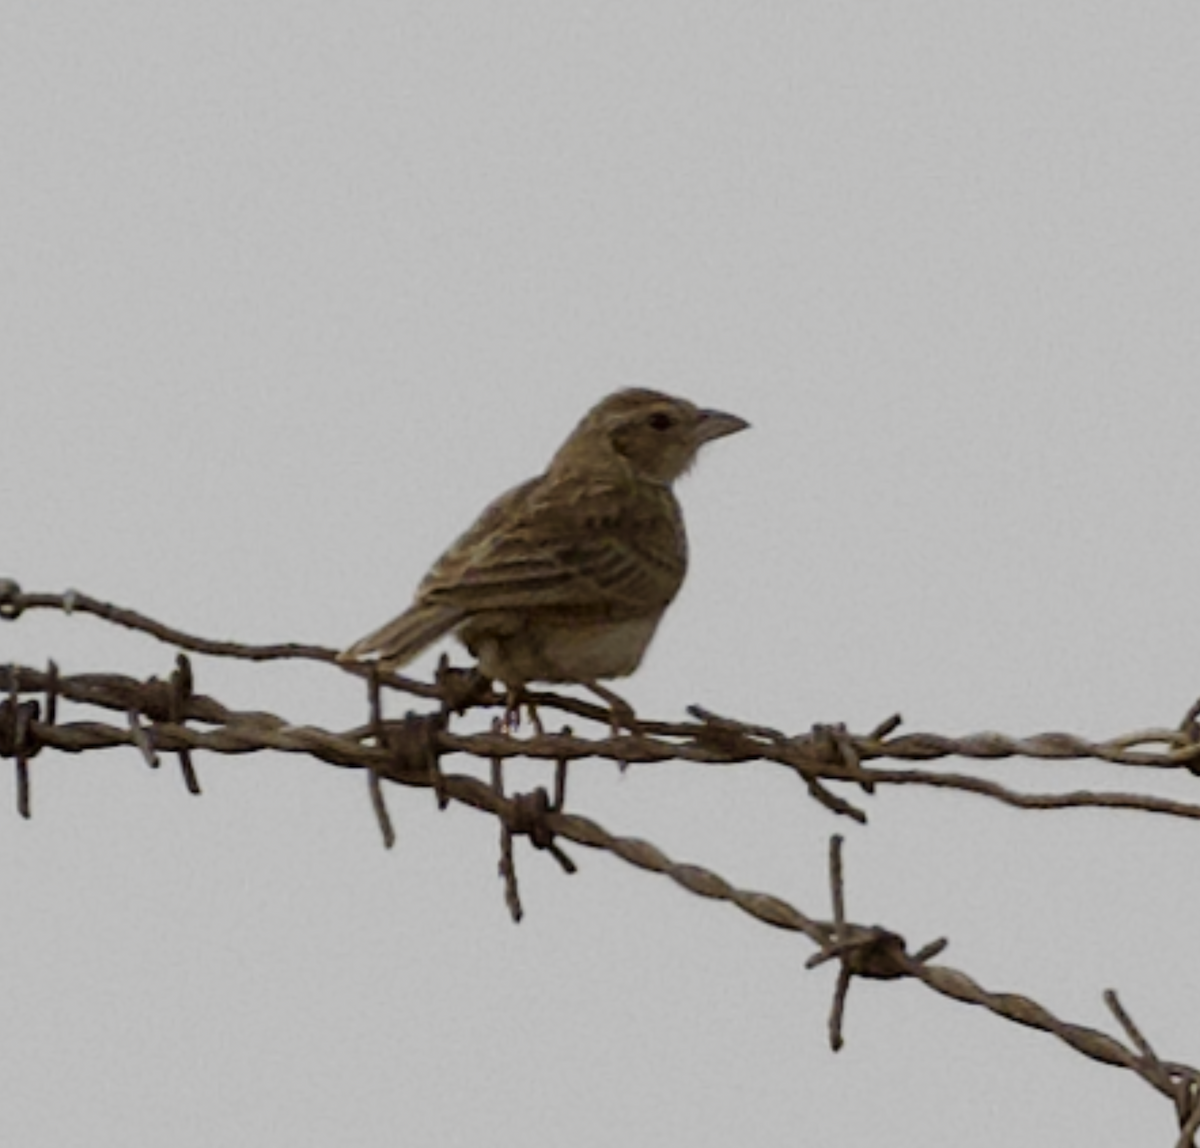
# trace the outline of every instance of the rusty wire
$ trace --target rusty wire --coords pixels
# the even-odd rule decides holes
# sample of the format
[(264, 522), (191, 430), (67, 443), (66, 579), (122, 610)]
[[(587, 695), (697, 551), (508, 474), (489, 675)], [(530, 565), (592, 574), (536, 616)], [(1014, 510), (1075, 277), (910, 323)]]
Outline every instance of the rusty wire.
[[(1200, 805), (1147, 794), (1079, 791), (1026, 794), (991, 779), (955, 772), (886, 768), (865, 764), (875, 759), (926, 760), (934, 756), (1096, 759), (1137, 768), (1194, 769), (1200, 747), (1179, 730), (1162, 729), (1096, 742), (1056, 732), (1016, 739), (989, 732), (956, 739), (925, 733), (889, 736), (876, 730), (860, 737), (842, 732), (831, 740), (827, 727), (767, 740), (757, 728), (724, 718), (690, 723), (640, 722), (640, 733), (592, 739), (556, 732), (521, 739), (499, 730), (457, 734), (442, 724), (432, 736), (438, 754), (462, 753), (485, 761), (521, 757), (558, 762), (596, 758), (635, 765), (681, 760), (715, 767), (770, 761), (799, 775), (815, 798), (834, 812), (865, 822), (865, 812), (830, 789), (830, 784), (846, 783), (869, 794), (882, 785), (914, 785), (973, 793), (1019, 808), (1046, 810), (1089, 807), (1135, 810), (1200, 821)], [(117, 674), (80, 674), (58, 679), (57, 696), (124, 714), (127, 729), (91, 722), (60, 724), (35, 721), (21, 735), (71, 753), (134, 743), (151, 762), (158, 751), (205, 750), (220, 753), (242, 753), (269, 749), (310, 755), (337, 766), (372, 769), (388, 752), (363, 740), (382, 731), (395, 740), (404, 723), (389, 722), (338, 732), (291, 724), (277, 715), (232, 710), (207, 695), (191, 695), (176, 715), (212, 727), (201, 730), (170, 718), (185, 676), (178, 666), (169, 681), (144, 681)], [(0, 716), (10, 712), (14, 688), (25, 694), (47, 691), (51, 672), (29, 667), (0, 666), (0, 694), (10, 695), (0, 706)], [(554, 708), (607, 723), (605, 711), (584, 701), (540, 692), (534, 696), (543, 711)], [(488, 687), (457, 708), (504, 705), (504, 697)], [(380, 675), (381, 684), (410, 693), (409, 680), (396, 675)], [(421, 696), (444, 697), (438, 684), (416, 683)], [(1160, 751), (1120, 749), (1135, 736), (1141, 746), (1157, 741)], [(154, 721), (154, 741), (149, 744), (140, 714)], [(895, 718), (878, 728), (895, 728)]]
[[(808, 967), (836, 961), (839, 967), (829, 1024), (831, 1047), (841, 1048), (847, 995), (855, 978), (916, 980), (937, 993), (1055, 1036), (1083, 1056), (1133, 1072), (1172, 1102), (1180, 1132), (1177, 1146), (1193, 1145), (1200, 1126), (1200, 1069), (1161, 1060), (1111, 990), (1103, 996), (1128, 1042), (1089, 1027), (1064, 1021), (1027, 996), (988, 990), (959, 970), (931, 962), (948, 944), (943, 938), (910, 952), (900, 933), (847, 921), (840, 837), (830, 842), (831, 919), (812, 917), (775, 895), (739, 889), (704, 866), (676, 861), (647, 841), (619, 836), (563, 807), (568, 764), (592, 757), (634, 765), (677, 760), (718, 767), (767, 761), (796, 772), (814, 799), (836, 814), (866, 821), (864, 812), (830, 786), (850, 786), (869, 796), (885, 785), (920, 785), (976, 793), (1023, 809), (1120, 808), (1200, 820), (1200, 806), (1139, 793), (1026, 794), (968, 774), (870, 766), (875, 760), (926, 761), (951, 756), (980, 760), (1015, 757), (1049, 760), (1098, 760), (1127, 767), (1200, 771), (1200, 701), (1175, 728), (1150, 729), (1097, 742), (1058, 732), (1017, 739), (990, 732), (955, 738), (925, 733), (896, 735), (901, 719), (894, 715), (863, 736), (834, 724), (791, 735), (691, 707), (692, 723), (638, 721), (639, 732), (581, 739), (569, 728), (518, 739), (497, 720), (487, 732), (459, 734), (449, 729), (452, 716), (475, 708), (503, 707), (507, 699), (473, 673), (441, 664), (433, 684), (358, 668), (367, 681), (370, 718), (365, 726), (341, 732), (292, 723), (272, 713), (233, 710), (195, 690), (191, 663), (181, 652), (167, 681), (104, 673), (64, 675), (56, 667), (0, 666), (0, 756), (15, 760), (18, 812), (30, 816), (30, 762), (44, 747), (71, 753), (131, 745), (155, 768), (162, 752), (177, 754), (188, 791), (201, 793), (191, 756), (196, 749), (231, 755), (271, 750), (305, 755), (339, 767), (364, 770), (386, 846), (396, 841), (380, 782), (434, 790), (441, 808), (452, 801), (497, 817), (501, 836), (500, 871), (513, 920), (522, 916), (513, 843), (520, 836), (553, 856), (567, 874), (576, 871), (560, 840), (607, 852), (636, 867), (666, 876), (692, 894), (734, 905), (759, 922), (806, 935), (818, 948)], [(0, 619), (14, 620), (32, 608), (87, 613), (192, 652), (250, 660), (303, 659), (332, 663), (334, 650), (299, 644), (256, 646), (198, 638), (82, 594), (23, 594), (13, 581), (0, 579)], [(503, 762), (517, 756), (556, 762), (555, 791), (508, 795), (503, 784)], [(387, 722), (381, 715), (380, 694), (384, 687), (440, 703), (438, 709)], [(534, 705), (610, 725), (606, 709), (554, 693), (530, 693)], [(59, 698), (118, 714), (124, 723), (58, 721)], [(491, 782), (443, 771), (442, 760), (457, 753), (491, 763)]]

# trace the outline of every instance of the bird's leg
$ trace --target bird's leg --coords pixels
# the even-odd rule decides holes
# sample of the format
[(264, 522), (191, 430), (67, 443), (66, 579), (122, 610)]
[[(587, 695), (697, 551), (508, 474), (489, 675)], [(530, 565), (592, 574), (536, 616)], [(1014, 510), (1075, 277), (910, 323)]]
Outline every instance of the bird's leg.
[(540, 719), (540, 716), (536, 707), (533, 702), (526, 699), (526, 706), (529, 717), (534, 729), (535, 736), (539, 737), (544, 735), (545, 731)]
[(535, 705), (526, 697), (524, 687), (519, 685), (508, 685), (506, 692), (506, 703), (503, 724), (507, 732), (511, 735), (519, 729), (521, 722), (521, 707), (523, 703), (527, 710), (536, 735), (541, 736), (545, 732)]
[(619, 695), (594, 681), (581, 683), (588, 689), (602, 699), (610, 708), (610, 725), (614, 736), (619, 736), (624, 729), (635, 735), (639, 735), (642, 731), (632, 707)]

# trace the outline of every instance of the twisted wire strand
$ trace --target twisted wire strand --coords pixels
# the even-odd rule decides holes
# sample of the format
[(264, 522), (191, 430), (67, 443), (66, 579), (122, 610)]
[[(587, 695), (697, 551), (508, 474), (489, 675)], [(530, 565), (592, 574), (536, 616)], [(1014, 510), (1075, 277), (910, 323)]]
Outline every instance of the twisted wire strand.
[[(858, 736), (853, 739), (858, 758), (927, 761), (950, 757), (990, 760), (1018, 757), (1042, 760), (1100, 760), (1114, 764), (1160, 768), (1200, 768), (1200, 731), (1197, 727), (1198, 701), (1180, 727), (1145, 729), (1098, 741), (1056, 731), (1017, 738), (990, 731), (955, 737), (923, 732), (886, 737)], [(106, 602), (75, 590), (58, 593), (24, 593), (14, 580), (0, 578), (0, 619), (15, 620), (27, 611), (40, 610), (87, 614), (142, 633), (182, 650), (251, 661), (294, 660), (333, 662), (337, 654), (332, 648), (300, 643), (251, 644), (207, 639), (168, 626), (135, 611)], [(719, 755), (686, 745), (675, 748), (676, 755), (699, 761), (767, 760), (796, 761), (815, 752), (809, 734), (791, 736), (770, 728), (721, 717), (698, 707), (691, 708), (703, 718), (698, 722), (640, 721), (646, 735), (692, 740), (738, 739), (747, 743), (740, 756)], [(609, 724), (609, 711), (593, 703), (550, 692), (531, 692), (528, 699), (537, 706)], [(417, 697), (443, 701), (446, 688), (397, 674), (380, 675), (385, 685)], [(502, 705), (505, 697), (490, 690), (480, 694), (482, 704)], [(371, 671), (365, 667), (342, 667), (365, 678)]]
[[(850, 768), (820, 745), (820, 736), (804, 735), (773, 743), (740, 735), (713, 740), (702, 723), (674, 727), (687, 732), (688, 740), (642, 733), (591, 739), (557, 732), (522, 738), (494, 730), (475, 733), (438, 732), (437, 748), (440, 754), (460, 753), (485, 760), (521, 757), (552, 761), (594, 758), (637, 765), (683, 761), (720, 767), (767, 760), (824, 783), (849, 783), (857, 786), (912, 785), (970, 793), (1018, 808), (1041, 810), (1100, 808), (1133, 810), (1200, 821), (1200, 805), (1147, 794), (1076, 791), (1053, 794), (1025, 794), (991, 779), (955, 772), (881, 768), (860, 764)], [(152, 678), (149, 682), (118, 674), (63, 675), (55, 673), (56, 696), (124, 714), (138, 713), (155, 721), (155, 746), (162, 751), (199, 750), (231, 754), (270, 750), (309, 754), (338, 767), (374, 769), (387, 757), (383, 750), (363, 743), (373, 730), (366, 725), (339, 733), (308, 725), (296, 725), (275, 714), (230, 709), (212, 697), (193, 693), (186, 702), (186, 718), (213, 726), (207, 730), (168, 721), (169, 683)], [(35, 743), (72, 753), (145, 742), (140, 725), (120, 727), (97, 722), (47, 723), (29, 722), (28, 735)], [(890, 738), (850, 737), (863, 762), (885, 758), (928, 760), (932, 734)], [(28, 667), (0, 666), (0, 693), (38, 694), (51, 686), (51, 672)], [(937, 738), (939, 755), (969, 756), (982, 746), (986, 757), (998, 756), (997, 734), (957, 739)], [(1066, 735), (1050, 734), (1038, 738), (1002, 739), (1013, 756), (1044, 756), (1047, 746), (1061, 758)], [(1085, 741), (1071, 738), (1071, 757), (1085, 757)]]

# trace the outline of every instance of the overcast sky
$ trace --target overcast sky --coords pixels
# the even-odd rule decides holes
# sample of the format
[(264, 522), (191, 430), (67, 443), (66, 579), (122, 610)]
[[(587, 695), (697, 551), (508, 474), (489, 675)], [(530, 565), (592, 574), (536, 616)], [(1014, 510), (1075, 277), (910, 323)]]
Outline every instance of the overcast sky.
[[(911, 730), (1112, 733), (1176, 722), (1200, 690), (1196, 493), (1200, 486), (1200, 8), (1191, 3), (945, 2), (271, 3), (10, 4), (0, 18), (0, 476), (6, 501), (0, 571), (32, 591), (77, 588), (213, 637), (345, 645), (400, 610), (430, 561), (493, 495), (538, 471), (587, 406), (617, 386), (648, 385), (741, 414), (754, 429), (714, 445), (680, 488), (693, 542), (690, 577), (639, 674), (620, 688), (642, 715), (678, 719), (690, 702), (793, 730), (840, 719), (863, 731), (898, 709)], [(857, 984), (840, 1055), (825, 1044), (833, 969), (805, 972), (810, 945), (609, 858), (574, 849), (579, 875), (519, 849), (525, 923), (511, 925), (498, 879), (495, 822), (411, 790), (390, 791), (398, 847), (382, 849), (361, 777), (284, 757), (197, 758), (202, 800), (130, 751), (35, 760), (33, 822), (0, 807), (1, 1138), (11, 1145), (671, 1145), (1169, 1145), (1171, 1109), (1137, 1078), (1086, 1061), (1056, 1041), (904, 984)], [(1025, 992), (1067, 1019), (1112, 1029), (1099, 994), (1114, 986), (1165, 1057), (1200, 1062), (1195, 896), (1200, 829), (1137, 813), (1016, 813), (961, 794), (880, 791), (864, 828), (834, 818), (780, 769), (586, 764), (571, 773), (571, 808), (820, 916), (827, 913), (828, 835), (845, 832), (850, 916), (951, 945), (943, 959), (995, 989)], [(365, 715), (359, 684), (331, 667), (246, 666), (196, 659), (197, 687), (231, 705), (345, 730)], [(86, 618), (36, 615), (0, 628), (0, 661), (163, 676), (174, 651)], [(1148, 789), (1197, 801), (1196, 781), (1088, 766), (995, 763), (981, 772), (1016, 785)]]

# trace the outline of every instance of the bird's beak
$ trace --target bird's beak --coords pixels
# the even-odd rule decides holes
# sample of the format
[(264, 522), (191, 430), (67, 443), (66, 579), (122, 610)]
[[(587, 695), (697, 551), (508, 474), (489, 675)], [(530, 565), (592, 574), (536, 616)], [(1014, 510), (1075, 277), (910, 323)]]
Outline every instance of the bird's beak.
[(699, 412), (697, 432), (698, 441), (703, 444), (738, 432), (748, 428), (750, 424), (745, 420), (735, 415), (711, 409), (704, 409)]

